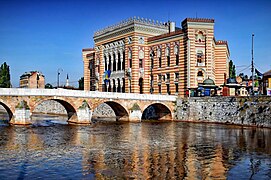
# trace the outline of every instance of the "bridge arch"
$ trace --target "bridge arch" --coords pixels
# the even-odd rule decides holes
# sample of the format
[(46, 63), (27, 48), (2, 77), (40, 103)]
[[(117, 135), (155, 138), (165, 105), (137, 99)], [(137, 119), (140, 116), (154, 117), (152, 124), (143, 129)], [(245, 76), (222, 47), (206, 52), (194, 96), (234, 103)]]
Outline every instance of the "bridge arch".
[(6, 103), (0, 101), (0, 105), (4, 107), (4, 108), (7, 112), (8, 116), (8, 120), (9, 122), (12, 118), (13, 114), (11, 110), (8, 106), (7, 104), (6, 106)]
[(162, 103), (154, 103), (152, 104), (151, 104), (145, 108), (142, 114), (141, 120), (172, 120), (173, 118), (172, 113), (169, 107), (166, 105)]
[(65, 109), (67, 113), (68, 119), (68, 120), (71, 119), (72, 116), (76, 114), (76, 109), (73, 104), (65, 100), (60, 99), (48, 98), (49, 99), (45, 98), (47, 99), (43, 99), (36, 103), (31, 110), (32, 113), (34, 109), (43, 102), (48, 101), (55, 101), (61, 104)]
[(117, 121), (122, 120), (128, 120), (129, 116), (127, 109), (122, 105), (120, 103), (113, 101), (104, 101), (106, 102), (102, 102), (110, 106), (114, 112), (116, 116)]

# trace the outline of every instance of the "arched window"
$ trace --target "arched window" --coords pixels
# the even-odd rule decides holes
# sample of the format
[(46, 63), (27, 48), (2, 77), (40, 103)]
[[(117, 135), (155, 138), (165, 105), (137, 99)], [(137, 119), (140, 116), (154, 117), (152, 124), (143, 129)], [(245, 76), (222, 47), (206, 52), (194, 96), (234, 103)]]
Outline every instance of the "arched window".
[(203, 72), (202, 71), (198, 71), (197, 76), (199, 77), (203, 77)]
[(202, 42), (204, 40), (204, 36), (202, 31), (198, 32), (198, 34), (196, 35), (196, 39), (198, 42)]
[[(203, 62), (203, 52), (202, 51), (198, 51), (197, 54), (197, 63), (204, 63)], [(198, 65), (199, 65), (200, 64), (198, 64)]]
[(165, 55), (167, 58), (167, 66), (170, 66), (170, 50), (169, 46), (167, 46), (165, 51)]

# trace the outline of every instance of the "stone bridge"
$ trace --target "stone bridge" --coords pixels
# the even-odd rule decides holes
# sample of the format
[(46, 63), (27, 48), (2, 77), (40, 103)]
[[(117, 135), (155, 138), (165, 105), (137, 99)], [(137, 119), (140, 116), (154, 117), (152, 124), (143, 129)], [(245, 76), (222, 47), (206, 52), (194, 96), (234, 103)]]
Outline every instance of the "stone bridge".
[[(51, 100), (59, 102), (66, 109), (69, 123), (73, 123), (86, 124), (91, 123), (92, 113), (100, 104), (105, 103), (111, 107), (115, 113), (117, 120), (124, 121), (130, 121), (137, 122), (146, 119), (153, 118), (151, 119), (173, 120), (175, 116), (174, 111), (177, 96), (167, 95), (136, 94), (132, 93), (118, 93), (108, 92), (86, 91), (59, 89), (32, 89), (10, 88), (0, 88), (0, 103), (6, 110), (9, 116), (10, 124), (31, 124), (31, 119), (32, 113), (37, 106), (44, 101)], [(147, 110), (151, 107), (155, 112), (155, 116), (150, 117)]]

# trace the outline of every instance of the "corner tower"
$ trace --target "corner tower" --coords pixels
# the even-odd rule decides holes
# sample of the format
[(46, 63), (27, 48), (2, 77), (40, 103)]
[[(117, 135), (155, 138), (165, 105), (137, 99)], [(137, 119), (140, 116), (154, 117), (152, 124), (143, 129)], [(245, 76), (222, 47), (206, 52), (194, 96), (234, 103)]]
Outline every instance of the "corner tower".
[(185, 45), (187, 68), (187, 85), (188, 89), (193, 89), (197, 88), (199, 83), (202, 83), (205, 79), (209, 77), (215, 81), (215, 70), (214, 45), (215, 47), (214, 40), (214, 19), (192, 18), (186, 18), (182, 23), (182, 27), (185, 34), (185, 40), (186, 44)]

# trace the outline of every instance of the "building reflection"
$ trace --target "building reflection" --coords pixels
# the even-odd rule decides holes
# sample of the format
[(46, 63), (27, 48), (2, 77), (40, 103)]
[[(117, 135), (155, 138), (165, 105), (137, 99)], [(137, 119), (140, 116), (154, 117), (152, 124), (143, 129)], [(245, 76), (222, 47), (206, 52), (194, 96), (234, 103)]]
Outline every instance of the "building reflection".
[[(82, 175), (87, 177), (91, 175), (98, 179), (189, 179), (227, 179), (228, 173), (231, 168), (236, 165), (246, 153), (255, 152), (271, 155), (271, 133), (270, 129), (245, 128), (235, 127), (227, 128), (214, 125), (185, 124), (171, 123), (141, 123), (135, 124), (131, 123), (115, 124), (98, 124), (90, 126), (66, 126), (59, 129), (49, 128), (45, 129), (39, 128), (2, 127), (3, 133), (0, 134), (0, 146), (1, 150), (22, 153), (26, 153), (27, 156), (35, 152), (54, 150), (58, 152), (70, 154), (75, 154), (81, 158), (80, 164), (82, 168)], [(256, 159), (251, 159), (251, 167), (252, 175), (260, 162)], [(73, 152), (68, 149), (77, 150)], [(42, 156), (47, 156), (43, 152)]]
[[(166, 127), (159, 133), (159, 137), (155, 137), (155, 128), (151, 129), (146, 125), (129, 126), (119, 129), (118, 137), (110, 143), (104, 141), (103, 146), (99, 145), (104, 139), (95, 140), (90, 134), (89, 140), (89, 146), (84, 154), (83, 167), (89, 167), (83, 171), (88, 171), (95, 174), (95, 177), (103, 179), (121, 177), (125, 178), (144, 179), (153, 179), (157, 178), (162, 179), (226, 179), (228, 172), (232, 165), (232, 161), (238, 160), (239, 156), (234, 152), (240, 149), (251, 149), (259, 148), (263, 151), (269, 151), (267, 137), (264, 130), (258, 128), (253, 136), (253, 130), (249, 129), (246, 132), (241, 129), (223, 130), (216, 129), (210, 132), (208, 128), (202, 132), (195, 132), (194, 127), (189, 125), (183, 132), (176, 132), (176, 124), (172, 123), (164, 126)], [(213, 142), (203, 141), (216, 134), (218, 138), (216, 143), (215, 136)], [(116, 156), (112, 143), (118, 145), (120, 150)], [(99, 151), (92, 151), (96, 147), (100, 147)], [(125, 146), (128, 142), (133, 145)], [(162, 140), (166, 144), (160, 144)], [(228, 136), (234, 134), (239, 136)], [(268, 130), (267, 134), (271, 134)], [(176, 133), (180, 134), (176, 137)], [(235, 141), (230, 140), (235, 138)], [(222, 141), (222, 143), (217, 142)]]

